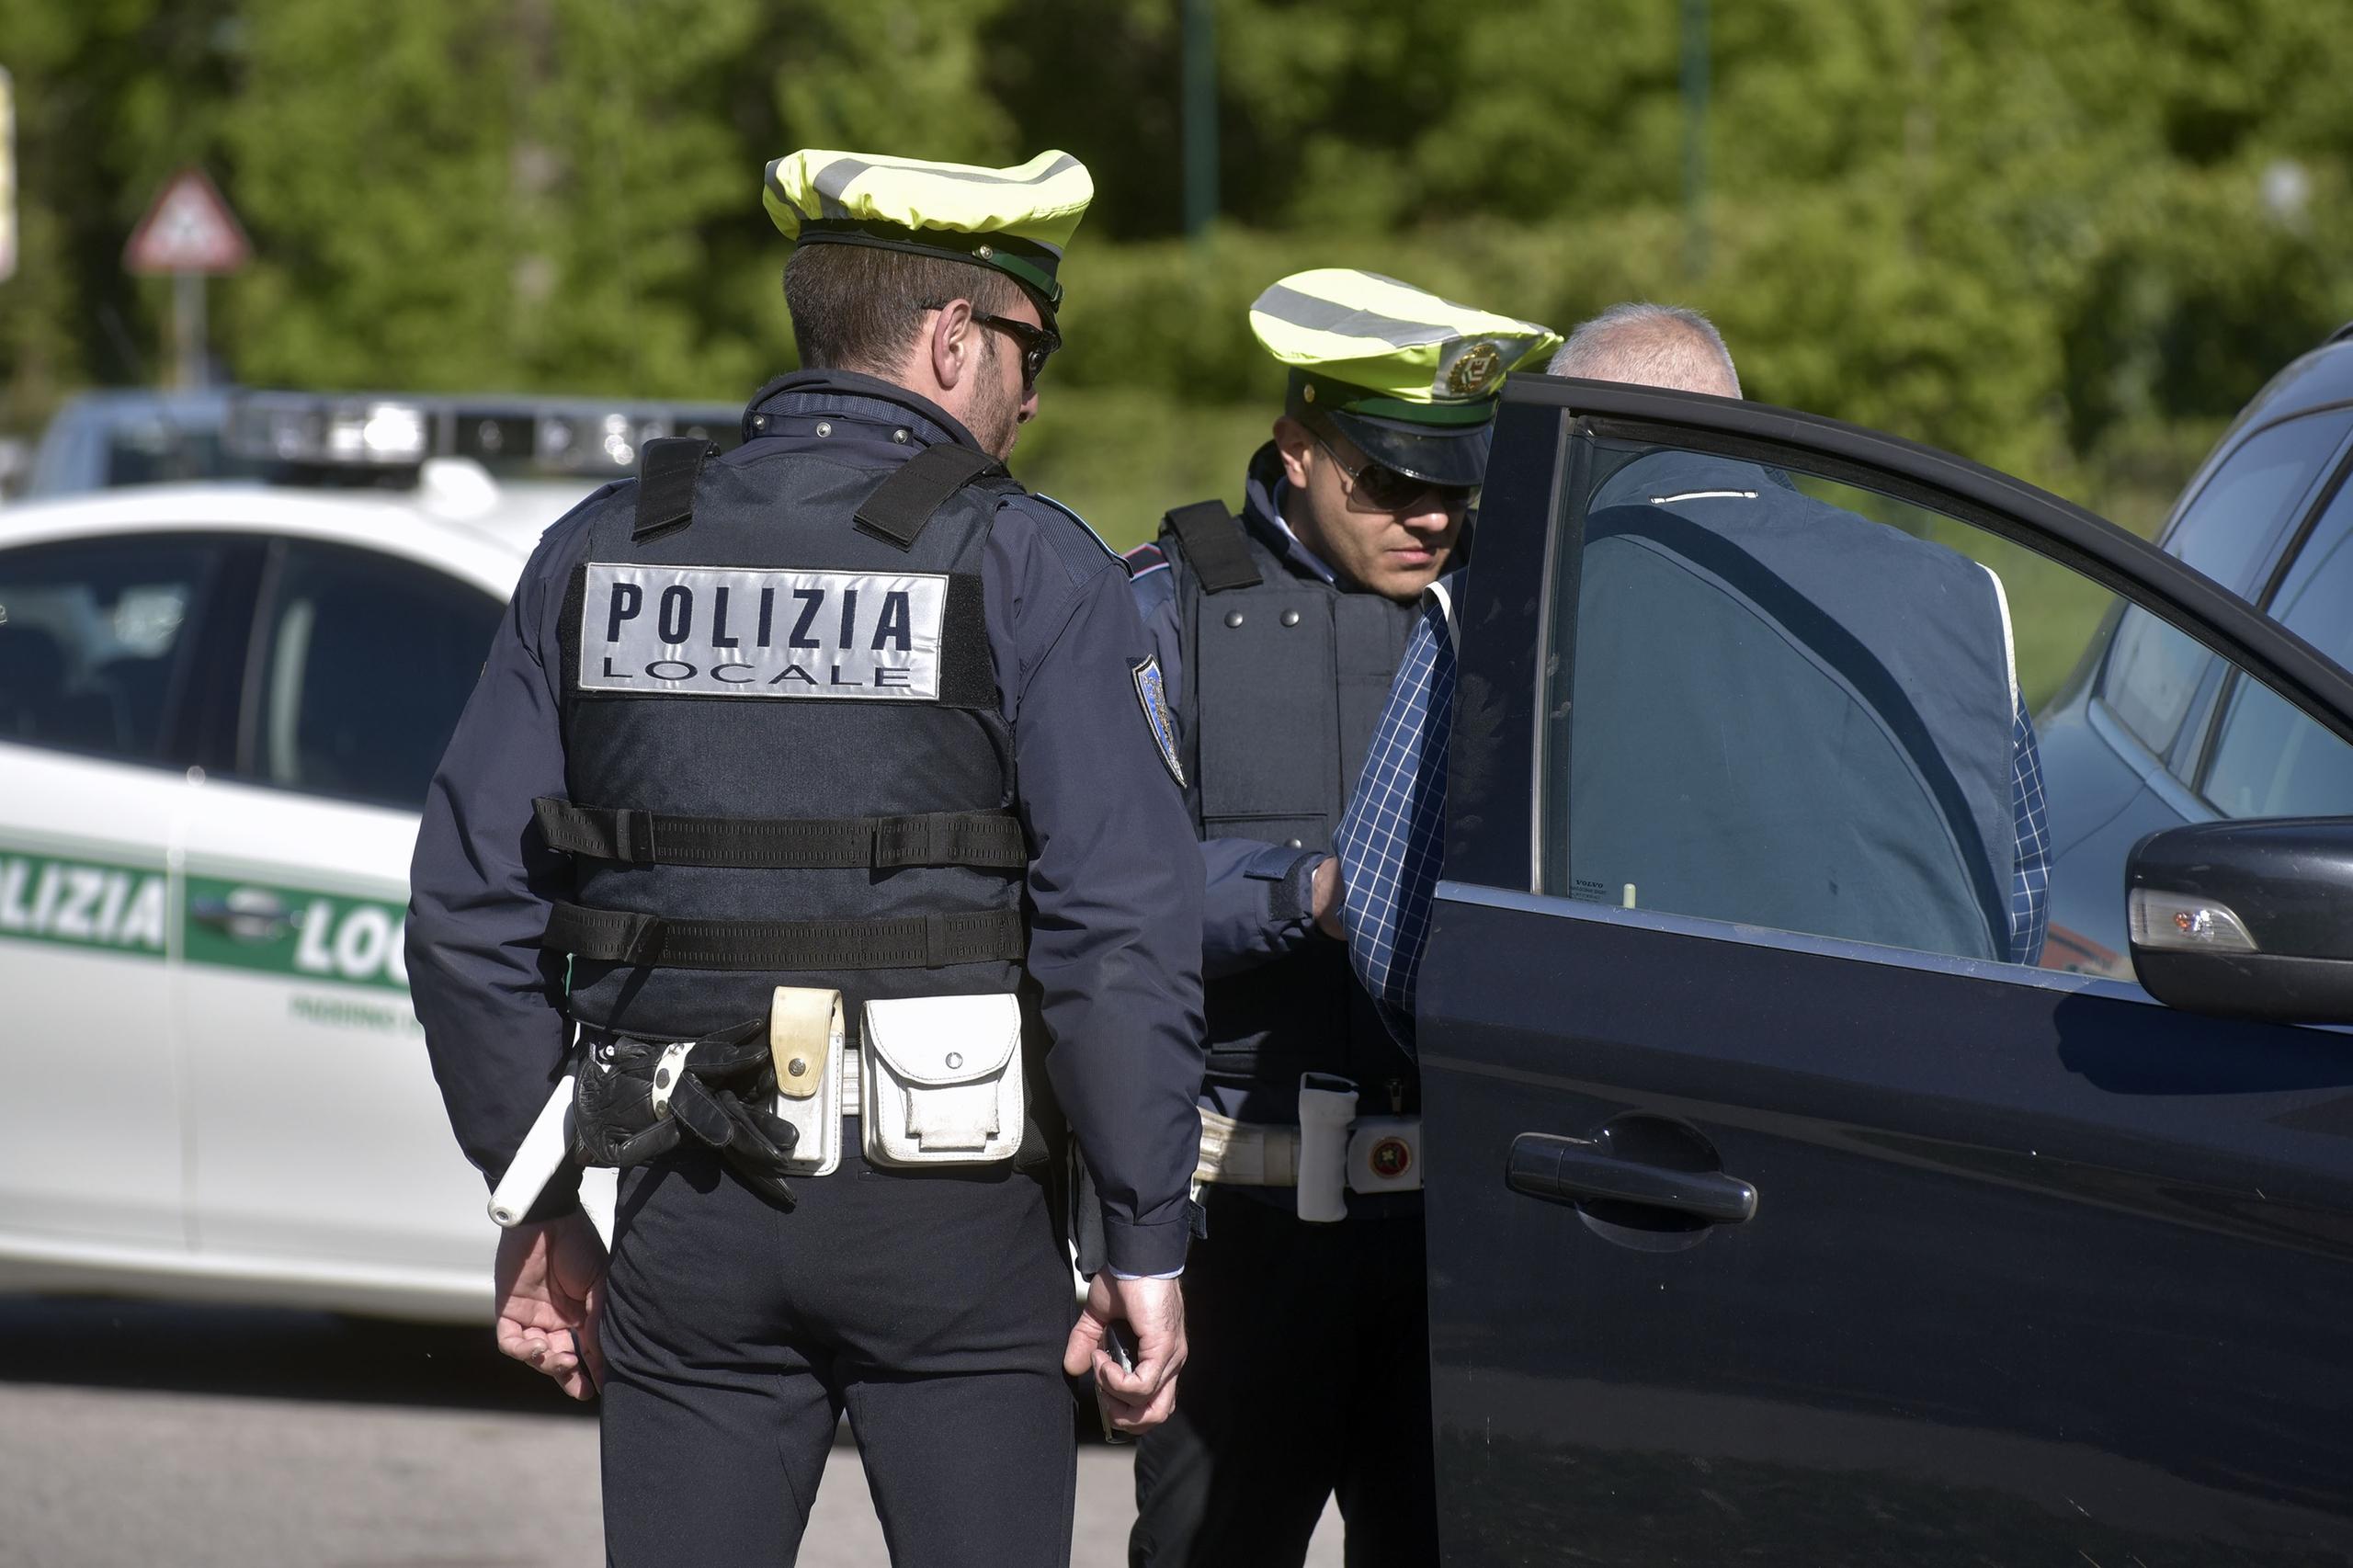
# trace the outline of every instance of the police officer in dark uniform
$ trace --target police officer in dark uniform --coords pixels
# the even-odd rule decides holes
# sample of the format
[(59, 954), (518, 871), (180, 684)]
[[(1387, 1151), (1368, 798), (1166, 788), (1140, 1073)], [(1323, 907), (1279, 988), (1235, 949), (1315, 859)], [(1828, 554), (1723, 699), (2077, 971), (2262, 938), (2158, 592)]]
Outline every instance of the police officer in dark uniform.
[(1481, 482), (1502, 378), (1558, 343), (1546, 328), (1471, 308), (1373, 274), (1325, 268), (1284, 278), (1253, 305), (1253, 331), (1290, 374), (1284, 413), (1249, 467), (1242, 517), (1212, 501), (1171, 511), (1159, 540), (1128, 557), (1181, 740), (1176, 758), (1209, 864), (1204, 951), (1210, 1051), (1200, 1107), (1207, 1227), (1187, 1274), (1188, 1335), (1199, 1350), (1168, 1424), (1145, 1435), (1138, 1454), (1134, 1564), (1298, 1565), (1328, 1497), (1338, 1496), (1351, 1565), (1436, 1562), (1416, 1078), (1413, 1062), (1382, 1028), (1336, 935), (1331, 836), (1364, 755), (1422, 592), (1454, 556)]
[[(1140, 674), (1153, 655), (1120, 563), (1071, 513), (1017, 486), (1003, 471), (1054, 335), (1059, 256), (1092, 194), (1085, 168), (1058, 153), (1002, 171), (811, 150), (769, 165), (765, 202), (795, 247), (785, 282), (804, 366), (754, 399), (736, 450), (683, 439), (648, 442), (637, 481), (607, 487), (548, 531), (531, 560), (430, 793), (415, 861), (408, 953), (415, 998), (459, 1141), (490, 1177), (504, 1171), (563, 1070), (576, 1078), (576, 1153), (622, 1166), (610, 1256), (561, 1178), (500, 1244), (499, 1341), (582, 1397), (602, 1391), (607, 1548), (616, 1564), (791, 1561), (841, 1413), (848, 1413), (896, 1562), (1006, 1565), (1068, 1562), (1074, 1479), (1074, 1412), (1063, 1374), (1094, 1367), (1118, 1424), (1139, 1430), (1165, 1417), (1185, 1355), (1180, 1296), (1199, 1131), (1200, 862)], [(1075, 1314), (1052, 1153), (1065, 1119), (1097, 1197), (1106, 1267)], [(1101, 1354), (1107, 1323), (1125, 1319), (1138, 1351), (1132, 1373)]]

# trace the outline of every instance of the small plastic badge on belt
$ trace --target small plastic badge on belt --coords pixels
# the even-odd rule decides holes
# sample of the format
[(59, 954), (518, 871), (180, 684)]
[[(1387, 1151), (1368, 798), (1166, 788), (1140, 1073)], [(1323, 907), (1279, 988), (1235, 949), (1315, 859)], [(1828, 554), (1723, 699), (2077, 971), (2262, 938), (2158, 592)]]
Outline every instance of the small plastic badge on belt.
[(840, 993), (833, 988), (774, 987), (769, 1025), (769, 1044), (779, 1096), (798, 1100), (814, 1097), (824, 1082), (828, 1062), (843, 1046), (843, 1023)]

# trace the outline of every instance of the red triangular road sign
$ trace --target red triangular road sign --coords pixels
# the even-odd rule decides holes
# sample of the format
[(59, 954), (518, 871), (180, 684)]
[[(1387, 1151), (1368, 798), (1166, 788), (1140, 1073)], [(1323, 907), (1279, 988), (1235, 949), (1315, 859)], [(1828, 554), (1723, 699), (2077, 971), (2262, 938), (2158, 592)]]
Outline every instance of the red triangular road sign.
[(132, 234), (125, 250), (125, 267), (132, 274), (227, 273), (240, 269), (250, 258), (250, 248), (242, 230), (219, 191), (200, 171), (191, 166), (177, 173), (164, 187)]

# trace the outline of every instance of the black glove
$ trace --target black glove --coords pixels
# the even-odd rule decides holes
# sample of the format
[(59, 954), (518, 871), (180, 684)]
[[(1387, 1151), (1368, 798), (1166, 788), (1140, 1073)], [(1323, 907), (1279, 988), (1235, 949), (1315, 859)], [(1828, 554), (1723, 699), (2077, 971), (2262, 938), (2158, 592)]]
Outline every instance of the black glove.
[[(688, 1136), (718, 1152), (757, 1193), (789, 1210), (796, 1202), (785, 1169), (797, 1142), (797, 1130), (767, 1108), (778, 1093), (765, 1022), (762, 1018), (699, 1039), (674, 1067), (679, 1082), (658, 1086), (655, 1079), (666, 1045), (618, 1036), (585, 1046), (575, 1066), (574, 1158), (584, 1165), (627, 1167), (675, 1150)], [(666, 1088), (669, 1096), (665, 1113), (656, 1116), (654, 1102), (657, 1086)]]

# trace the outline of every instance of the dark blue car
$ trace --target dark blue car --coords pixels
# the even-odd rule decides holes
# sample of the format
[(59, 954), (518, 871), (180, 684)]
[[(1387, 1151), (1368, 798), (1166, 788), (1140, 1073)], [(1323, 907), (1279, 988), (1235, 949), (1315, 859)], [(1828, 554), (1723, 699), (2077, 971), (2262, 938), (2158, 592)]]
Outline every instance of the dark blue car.
[[(2054, 877), (2049, 966), (2122, 978), (2131, 974), (2122, 910), (2106, 893), (2133, 844), (2148, 833), (2192, 822), (2341, 811), (2353, 788), (2353, 760), (2335, 748), (2303, 742), (2293, 712), (2191, 638), (2147, 613), (2120, 604), (2112, 608), (2042, 727), (2044, 767), (2052, 784)], [(2289, 365), (2248, 404), (2185, 490), (2158, 539), (2161, 548), (2268, 613), (2339, 664), (2353, 664), (2353, 498), (2345, 483), (2353, 466), (2353, 328)]]
[[(1903, 441), (1779, 409), (1639, 388), (1517, 376), (1507, 388), (1464, 593), (1443, 876), (1419, 985), (1437, 1459), (1448, 1563), (2139, 1565), (2353, 1562), (2353, 681), (2336, 661), (2349, 630), (2344, 478), (2353, 416), (2353, 349), (2330, 348), (2292, 367), (2224, 445), (2159, 549), (2017, 480)], [(1904, 621), (1980, 630), (1952, 678), (2010, 684), (1941, 709), (1980, 778), (2024, 753), (2002, 722), (2013, 695), (2040, 731), (2050, 840), (1940, 814), (1938, 781), (1894, 710)], [(1886, 595), (1875, 646), (1847, 636), (1743, 551), (1739, 507), (1775, 486), (1809, 498), (1756, 517), (1864, 519), (1909, 536), (1856, 591)], [(1885, 898), (1867, 937), (1840, 922), (1879, 855), (1893, 885), (1975, 898), (1978, 866), (2018, 872), (2048, 850), (2050, 938), (2008, 945), (1964, 905), (1907, 926)], [(1772, 733), (1785, 712), (1882, 760), (1868, 776), (1809, 765), (1823, 744), (1709, 746)], [(1974, 622), (1920, 597), (1927, 585), (1974, 598)], [(1597, 669), (1631, 673), (1640, 701), (1595, 687)], [(2094, 625), (2096, 655), (2069, 686), (2063, 672)], [(2116, 955), (2112, 973), (2070, 972), (2093, 948)], [(1629, 593), (1628, 550), (1663, 567)]]

